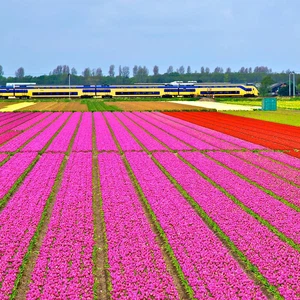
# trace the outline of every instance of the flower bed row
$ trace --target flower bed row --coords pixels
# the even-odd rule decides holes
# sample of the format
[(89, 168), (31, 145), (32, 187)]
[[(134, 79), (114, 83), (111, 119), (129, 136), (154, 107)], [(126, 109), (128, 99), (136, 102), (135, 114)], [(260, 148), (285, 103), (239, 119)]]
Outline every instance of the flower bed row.
[(6, 113), (8, 114), (4, 117), (0, 119), (0, 126), (2, 127), (8, 125), (24, 118), (29, 115), (31, 115), (31, 113), (24, 113), (26, 114), (20, 113)]
[(140, 118), (134, 114), (132, 113), (124, 113), (124, 115), (129, 117), (130, 119), (147, 132), (154, 136), (157, 139), (172, 150), (176, 151), (177, 150), (191, 150), (192, 148), (177, 139), (164, 131), (149, 123)]
[(17, 180), (24, 172), (37, 156), (37, 152), (34, 152), (30, 153), (18, 153), (11, 157), (5, 164), (0, 167), (0, 199), (4, 197), (13, 186)]
[(18, 130), (23, 131), (29, 128), (49, 116), (52, 113), (34, 113), (34, 117), (26, 122), (25, 122), (14, 128), (14, 130)]
[(22, 152), (41, 151), (47, 144), (53, 136), (63, 125), (70, 116), (71, 113), (67, 112), (67, 113), (62, 114), (48, 127), (38, 135), (25, 146), (21, 151)]
[(148, 151), (167, 151), (167, 148), (163, 146), (160, 142), (155, 139), (129, 118), (131, 114), (123, 113), (115, 113), (116, 116), (121, 120), (131, 133), (133, 133), (138, 140), (146, 147)]
[[(239, 117), (218, 113), (209, 113), (205, 114), (180, 112), (178, 113), (163, 113), (180, 119), (181, 119), (228, 134), (275, 150), (290, 150), (299, 148), (300, 140), (300, 132), (298, 127), (279, 124)], [(257, 123), (264, 124), (264, 127), (254, 128)], [(274, 132), (267, 133), (272, 130)]]
[(138, 144), (130, 134), (118, 120), (115, 116), (115, 114), (113, 113), (104, 113), (104, 115), (107, 120), (109, 125), (114, 133), (117, 140), (120, 145), (121, 149), (124, 151), (141, 151), (142, 149), (140, 145)]
[(2, 146), (0, 148), (0, 152), (14, 152), (16, 151), (24, 144), (30, 139), (34, 137), (37, 134), (42, 131), (48, 126), (57, 118), (62, 114), (60, 113), (53, 113), (41, 122), (10, 140)]
[(250, 164), (239, 158), (231, 154), (227, 153), (222, 153), (212, 152), (206, 154), (215, 159), (230, 168), (242, 175), (246, 178), (256, 183), (266, 189), (285, 199), (288, 202), (300, 207), (300, 188), (296, 187), (285, 181), (281, 179), (276, 177), (269, 173), (255, 166)]
[(201, 138), (190, 135), (188, 129), (184, 131), (180, 129), (177, 129), (176, 126), (170, 126), (157, 120), (152, 117), (152, 115), (148, 115), (145, 113), (140, 113), (138, 112), (133, 114), (139, 117), (144, 121), (146, 121), (150, 124), (159, 128), (171, 136), (172, 136), (181, 141), (191, 146), (195, 149), (202, 150), (214, 150), (218, 149), (218, 148), (202, 140), (202, 136)]
[(72, 151), (78, 152), (83, 151), (92, 151), (92, 132), (93, 128), (92, 113), (88, 112), (83, 112), (82, 117), (78, 131), (74, 141)]
[(96, 146), (98, 151), (116, 151), (118, 150), (107, 125), (102, 113), (98, 112), (96, 112), (92, 115), (94, 115), (94, 122), (96, 138)]
[(190, 163), (222, 188), (235, 197), (237, 201), (235, 202), (240, 202), (243, 209), (243, 204), (252, 211), (246, 210), (258, 219), (263, 219), (275, 227), (277, 231), (282, 232), (287, 237), (295, 241), (295, 243), (300, 244), (300, 229), (298, 224), (300, 223), (300, 213), (282, 203), (263, 191), (247, 182), (217, 163), (200, 153), (182, 153), (179, 154)]
[(292, 167), (300, 169), (300, 160), (297, 158), (292, 157), (289, 155), (285, 153), (279, 152), (273, 152), (267, 151), (269, 152), (262, 152), (259, 154), (270, 158), (277, 161), (285, 164)]
[[(170, 116), (158, 112), (150, 115), (154, 118), (173, 127), (174, 125), (178, 129), (182, 130), (186, 132), (186, 131), (193, 136), (197, 137), (201, 136), (201, 139), (209, 138), (209, 142), (216, 146), (220, 149), (239, 149), (258, 150), (265, 149), (265, 147), (256, 144), (228, 135), (221, 132), (204, 127)], [(215, 140), (211, 138), (214, 136)]]
[[(3, 210), (0, 215), (0, 287), (0, 299), (8, 299), (13, 290), (16, 278), (23, 261), (24, 257), (27, 252), (31, 240), (34, 235), (42, 215), (45, 206), (52, 189), (59, 168), (62, 161), (63, 156), (59, 154), (43, 154), (37, 163), (28, 175), (16, 193), (12, 197)], [(32, 153), (26, 154), (27, 156), (35, 154)]]
[(2, 124), (6, 124), (11, 121), (8, 120), (11, 119), (13, 120), (13, 118), (19, 115), (19, 117), (22, 117), (23, 114), (19, 113), (15, 112), (17, 113), (0, 112), (0, 126), (4, 125)]
[[(188, 283), (192, 288), (194, 293), (194, 297), (198, 299), (205, 299), (209, 297), (218, 298), (225, 298), (229, 299), (239, 297), (260, 299), (265, 298), (257, 285), (250, 279), (246, 275), (235, 259), (231, 256), (229, 251), (206, 225), (195, 211), (153, 162), (146, 153), (140, 153), (128, 152), (125, 155), (142, 190), (152, 210), (165, 233), (166, 237), (174, 252), (175, 256)], [(176, 172), (182, 172), (179, 168)]]
[(168, 272), (160, 249), (156, 241), (156, 237), (152, 230), (143, 210), (142, 206), (135, 191), (120, 155), (115, 153), (101, 153), (99, 157), (100, 183), (101, 186), (102, 204), (106, 229), (108, 248), (108, 256), (109, 270), (112, 282), (112, 299), (179, 299), (178, 295), (171, 276)]
[[(30, 299), (47, 298), (52, 299), (93, 299), (93, 284), (94, 280), (92, 271), (93, 267), (92, 255), (94, 243), (93, 236), (92, 185), (92, 152), (72, 153), (69, 158), (63, 176), (61, 186), (56, 197), (49, 225), (38, 256), (32, 275), (27, 298)], [(50, 156), (62, 154), (46, 154)]]
[(38, 115), (41, 113), (35, 113), (31, 114), (27, 114), (27, 115), (17, 119), (17, 120), (12, 121), (7, 124), (4, 125), (0, 125), (0, 134), (1, 134), (9, 130), (18, 130), (15, 128), (19, 126), (18, 125), (24, 124), (26, 122), (33, 119), (35, 116), (35, 114), (39, 114)]
[(296, 170), (288, 166), (286, 166), (271, 160), (264, 156), (258, 155), (260, 154), (249, 152), (250, 151), (246, 152), (243, 152), (235, 153), (235, 156), (239, 157), (250, 163), (270, 172), (270, 173), (275, 174), (289, 181), (298, 185), (300, 185), (300, 170)]
[(68, 149), (70, 142), (81, 117), (81, 113), (80, 112), (76, 112), (72, 114), (70, 118), (62, 129), (59, 133), (54, 139), (47, 149), (46, 152), (66, 152)]
[[(287, 299), (295, 299), (299, 297), (299, 286), (300, 266), (298, 263), (300, 259), (300, 253), (289, 245), (281, 240), (266, 227), (261, 224), (252, 216), (246, 213), (241, 207), (237, 205), (218, 189), (212, 185), (174, 155), (171, 153), (164, 153), (155, 153), (154, 156), (159, 162), (180, 185), (208, 215), (213, 220), (219, 225), (221, 229), (230, 239), (242, 253), (244, 253), (251, 263), (257, 267), (259, 271), (268, 281), (271, 285), (275, 286), (281, 295)], [(209, 166), (203, 166), (201, 168), (205, 173), (209, 171)], [(239, 196), (243, 194), (242, 191)]]

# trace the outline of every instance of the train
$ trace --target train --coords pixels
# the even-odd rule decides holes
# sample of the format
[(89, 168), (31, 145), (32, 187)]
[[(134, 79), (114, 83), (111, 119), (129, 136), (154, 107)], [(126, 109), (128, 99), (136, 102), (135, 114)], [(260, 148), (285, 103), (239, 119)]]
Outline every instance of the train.
[(182, 97), (184, 98), (193, 97), (256, 97), (260, 94), (254, 84), (237, 84), (213, 83), (181, 82), (180, 81), (162, 84), (145, 84), (123, 85), (38, 85), (30, 83), (20, 83), (8, 84), (5, 86), (0, 86), (0, 99), (14, 98), (19, 99), (44, 98), (104, 98), (127, 97), (154, 97), (167, 98)]

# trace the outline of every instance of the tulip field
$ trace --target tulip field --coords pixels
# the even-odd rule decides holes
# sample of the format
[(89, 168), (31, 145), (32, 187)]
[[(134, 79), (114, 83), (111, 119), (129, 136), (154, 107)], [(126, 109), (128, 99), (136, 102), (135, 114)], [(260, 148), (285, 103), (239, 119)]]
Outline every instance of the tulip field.
[(260, 299), (300, 299), (300, 127), (284, 125), (214, 112), (0, 112), (0, 299)]

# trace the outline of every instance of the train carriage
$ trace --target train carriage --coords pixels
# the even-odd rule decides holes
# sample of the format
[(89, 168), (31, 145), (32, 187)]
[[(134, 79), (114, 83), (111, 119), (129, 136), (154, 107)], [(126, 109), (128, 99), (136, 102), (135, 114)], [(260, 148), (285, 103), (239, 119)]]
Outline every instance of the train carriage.
[(44, 85), (42, 86), (30, 84), (12, 84), (0, 87), (0, 98), (4, 99), (13, 98), (83, 98), (102, 98), (125, 97), (158, 97), (162, 98), (185, 97), (255, 97), (259, 94), (257, 89), (254, 85), (232, 84), (226, 84), (222, 83), (218, 84), (187, 83), (179, 82), (173, 82), (166, 84), (147, 84), (125, 85), (80, 85), (72, 86)]

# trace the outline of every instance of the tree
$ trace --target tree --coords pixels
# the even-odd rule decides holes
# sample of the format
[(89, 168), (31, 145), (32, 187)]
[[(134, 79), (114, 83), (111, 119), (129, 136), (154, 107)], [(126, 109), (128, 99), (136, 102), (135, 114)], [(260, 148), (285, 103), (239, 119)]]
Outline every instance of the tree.
[(264, 96), (268, 95), (269, 89), (269, 88), (274, 82), (274, 81), (270, 75), (269, 75), (267, 76), (266, 76), (262, 79), (261, 84), (259, 91), (262, 96)]
[(228, 74), (231, 73), (231, 68), (229, 66), (226, 70), (227, 75)]
[(205, 69), (205, 73), (209, 74), (210, 72), (210, 70), (207, 66)]
[(136, 64), (133, 68), (133, 77), (136, 77), (138, 71), (138, 67)]
[(201, 74), (203, 74), (205, 73), (205, 69), (203, 65), (201, 68), (201, 72), (200, 70)]
[(71, 73), (73, 75), (77, 75), (77, 70), (73, 67), (72, 66)]
[(52, 74), (55, 75), (61, 75), (63, 70), (63, 67), (60, 65), (59, 65), (53, 70)]
[(114, 77), (115, 75), (115, 66), (114, 65), (110, 65), (108, 74), (109, 74), (110, 77)]
[(178, 68), (178, 73), (182, 75), (185, 73), (185, 70), (184, 66), (180, 66), (179, 70)]
[(120, 76), (121, 78), (122, 74), (122, 69), (121, 65), (119, 65), (119, 69), (118, 76)]
[(245, 67), (241, 67), (241, 70), (240, 68), (239, 73), (245, 73)]
[(97, 68), (95, 73), (97, 73), (94, 75), (101, 77), (103, 76), (103, 73), (101, 68), (99, 68), (101, 67)]
[(62, 74), (69, 74), (70, 72), (69, 66), (65, 65), (62, 67)]
[(173, 66), (169, 66), (167, 70), (167, 74), (170, 74), (174, 72)]
[(156, 64), (153, 68), (153, 73), (155, 76), (159, 74), (159, 68)]
[(85, 68), (82, 74), (85, 78), (87, 78), (91, 76), (91, 72), (90, 68)]
[(139, 82), (145, 82), (148, 76), (149, 72), (149, 71), (146, 66), (143, 67), (139, 66), (137, 72), (136, 77)]
[(214, 71), (214, 73), (223, 73), (223, 68), (219, 67), (216, 67)]
[(15, 77), (18, 78), (23, 78), (25, 74), (24, 68), (22, 67), (20, 67), (15, 73)]
[(122, 66), (122, 76), (126, 78), (129, 78), (130, 74), (130, 70), (128, 66), (124, 66), (123, 68)]
[(187, 68), (187, 74), (191, 74), (191, 67), (189, 65)]
[(3, 68), (0, 64), (0, 76), (1, 78), (4, 74)]
[(265, 66), (258, 66), (254, 68), (254, 73), (272, 73), (269, 71), (272, 71), (271, 69), (269, 70), (269, 68)]

